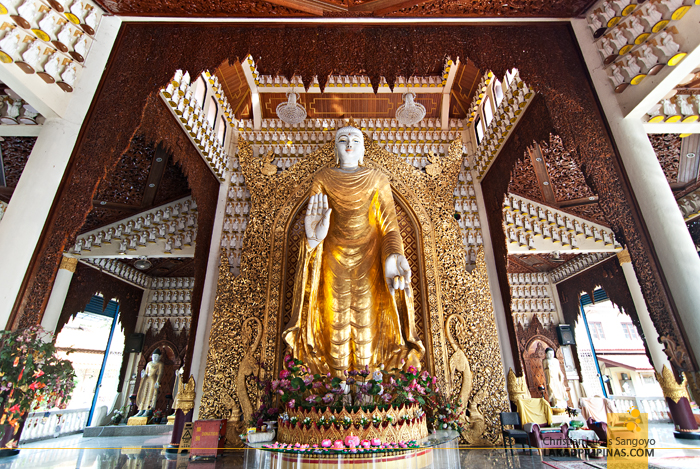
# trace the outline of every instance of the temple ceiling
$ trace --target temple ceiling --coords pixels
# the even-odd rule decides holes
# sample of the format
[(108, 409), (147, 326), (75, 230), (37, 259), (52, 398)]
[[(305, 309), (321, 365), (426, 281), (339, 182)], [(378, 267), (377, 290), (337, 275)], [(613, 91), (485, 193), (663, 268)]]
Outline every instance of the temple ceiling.
[(140, 135), (136, 135), (131, 141), (129, 148), (120, 159), (116, 166), (99, 185), (93, 199), (93, 207), (79, 233), (83, 233), (118, 221), (129, 216), (186, 196), (191, 192), (186, 178), (179, 166), (173, 162), (169, 154)]
[(561, 253), (557, 254), (551, 253), (538, 253), (534, 254), (512, 254), (508, 255), (507, 266), (508, 273), (530, 273), (549, 272), (566, 262), (582, 254), (574, 253)]
[[(449, 117), (462, 119), (466, 117), (476, 88), (483, 73), (469, 59), (458, 63), (452, 82), (448, 85), (444, 83), (449, 71), (435, 66), (425, 69), (423, 73), (408, 77), (385, 77), (386, 81), (378, 93), (374, 93), (363, 70), (347, 74), (340, 70), (334, 71), (331, 77), (317, 76), (317, 80), (305, 91), (295, 85), (297, 77), (267, 76), (255, 76), (256, 81), (247, 80), (243, 69), (244, 65), (237, 61), (233, 63), (224, 62), (212, 72), (220, 81), (227, 99), (237, 119), (252, 119), (252, 92), (259, 92), (262, 118), (277, 118), (276, 107), (287, 100), (287, 91), (291, 89), (300, 92), (299, 103), (305, 107), (309, 118), (339, 118), (351, 116), (355, 118), (393, 119), (397, 108), (402, 105), (403, 88), (390, 89), (398, 82), (426, 82), (416, 90), (416, 101), (426, 107), (426, 118), (440, 118), (444, 87), (448, 86)], [(356, 83), (359, 76), (361, 84)]]
[(511, 174), (511, 180), (508, 187), (509, 192), (605, 226), (609, 225), (598, 205), (598, 197), (586, 183), (584, 175), (573, 155), (565, 151), (561, 139), (556, 136), (550, 136), (550, 142), (532, 146), (525, 157), (517, 162)]
[(181, 17), (259, 17), (270, 18), (307, 17), (432, 17), (436, 16), (529, 18), (533, 17), (564, 18), (579, 16), (596, 2), (593, 0), (513, 0), (506, 2), (450, 0), (275, 0), (255, 2), (251, 1), (233, 0), (190, 2), (182, 0), (157, 0), (153, 1), (135, 0), (95, 0), (105, 9), (114, 15)]
[[(175, 258), (171, 257), (165, 258), (148, 258), (153, 267), (141, 271), (145, 274), (151, 277), (194, 277), (194, 258), (190, 257)], [(121, 259), (122, 262), (132, 267), (136, 268), (134, 264), (136, 263), (138, 259)]]

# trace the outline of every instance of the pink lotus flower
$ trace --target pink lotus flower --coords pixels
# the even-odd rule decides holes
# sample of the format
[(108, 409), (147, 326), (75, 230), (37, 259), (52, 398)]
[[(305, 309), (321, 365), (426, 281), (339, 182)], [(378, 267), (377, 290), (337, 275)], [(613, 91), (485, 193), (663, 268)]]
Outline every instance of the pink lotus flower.
[(290, 408), (294, 408), (295, 406), (295, 400), (293, 399), (288, 402), (288, 407)]
[(417, 369), (414, 367), (410, 365), (407, 371), (411, 374), (415, 374), (417, 373)]
[(329, 439), (323, 439), (321, 443), (321, 447), (326, 448), (328, 448), (332, 446), (332, 441)]
[(284, 369), (280, 371), (280, 377), (281, 379), (285, 379), (289, 377), (291, 373), (287, 370)]

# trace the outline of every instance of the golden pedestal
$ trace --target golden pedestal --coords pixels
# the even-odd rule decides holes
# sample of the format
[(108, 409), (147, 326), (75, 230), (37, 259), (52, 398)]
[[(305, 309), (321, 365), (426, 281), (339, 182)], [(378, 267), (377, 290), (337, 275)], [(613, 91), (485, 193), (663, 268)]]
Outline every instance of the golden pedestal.
[(134, 417), (136, 416), (129, 418), (127, 424), (128, 426), (139, 425), (147, 425), (148, 423), (149, 418), (147, 417)]

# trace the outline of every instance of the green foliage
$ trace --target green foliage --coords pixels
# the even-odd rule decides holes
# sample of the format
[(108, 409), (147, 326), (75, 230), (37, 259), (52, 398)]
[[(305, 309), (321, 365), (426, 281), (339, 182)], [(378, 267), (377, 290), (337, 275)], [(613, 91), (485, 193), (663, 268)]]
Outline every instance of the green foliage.
[(0, 404), (2, 412), (0, 419), (0, 425), (7, 424), (17, 428), (30, 411), (42, 408), (65, 408), (75, 387), (75, 372), (70, 361), (58, 358), (52, 339), (52, 335), (39, 326), (16, 331), (0, 330)]

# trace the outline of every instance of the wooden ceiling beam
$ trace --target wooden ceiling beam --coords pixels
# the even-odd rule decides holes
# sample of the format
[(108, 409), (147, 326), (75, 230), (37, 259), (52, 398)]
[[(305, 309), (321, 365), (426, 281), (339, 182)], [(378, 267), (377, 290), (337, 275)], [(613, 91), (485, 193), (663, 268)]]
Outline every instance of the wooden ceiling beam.
[(372, 12), (374, 15), (379, 16), (385, 15), (402, 9), (411, 7), (425, 3), (432, 0), (373, 0), (362, 4), (350, 7), (348, 11), (355, 12)]
[(318, 16), (323, 16), (324, 12), (348, 12), (347, 7), (318, 0), (269, 0), (270, 3), (301, 11)]
[(598, 203), (598, 196), (592, 196), (590, 197), (586, 197), (574, 199), (563, 201), (558, 204), (559, 208), (567, 208), (579, 206), (589, 205)]
[(552, 186), (550, 177), (549, 176), (540, 146), (535, 142), (535, 145), (528, 149), (529, 154), (538, 182), (539, 188), (546, 203), (554, 205), (558, 205)]
[(142, 211), (141, 206), (123, 204), (119, 203), (109, 202), (105, 201), (93, 200), (93, 207), (111, 210), (119, 211), (123, 211), (136, 213)]
[(152, 207), (165, 170), (169, 157), (170, 156), (161, 145), (158, 145), (153, 157), (143, 196), (141, 205), (142, 209), (146, 209)]

